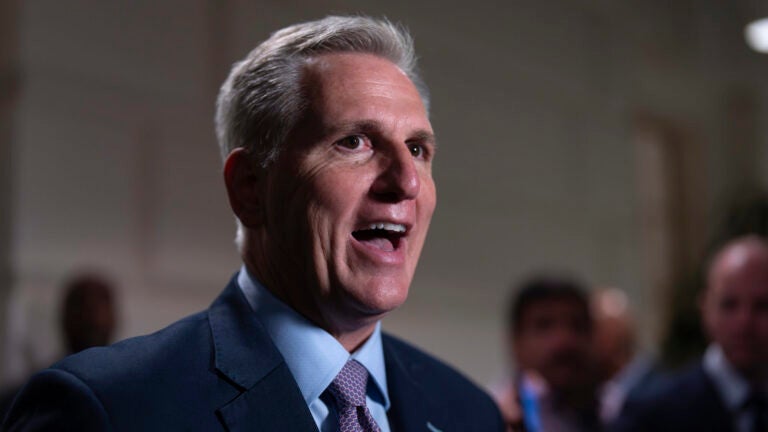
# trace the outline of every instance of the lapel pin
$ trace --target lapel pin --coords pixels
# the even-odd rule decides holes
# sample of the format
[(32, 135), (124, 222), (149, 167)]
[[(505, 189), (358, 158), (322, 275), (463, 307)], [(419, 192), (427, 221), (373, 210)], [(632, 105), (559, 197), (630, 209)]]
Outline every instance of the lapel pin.
[(429, 422), (427, 422), (426, 425), (428, 430), (432, 432), (442, 432), (441, 430), (437, 428)]

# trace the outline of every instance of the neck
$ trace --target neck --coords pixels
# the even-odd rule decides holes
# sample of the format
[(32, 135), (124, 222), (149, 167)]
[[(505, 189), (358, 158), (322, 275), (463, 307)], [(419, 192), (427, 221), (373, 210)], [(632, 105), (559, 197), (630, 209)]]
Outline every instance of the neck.
[(330, 332), (348, 352), (352, 353), (361, 347), (373, 333), (375, 329), (375, 323), (371, 325), (353, 332), (349, 332), (336, 334)]
[(317, 326), (331, 334), (348, 352), (352, 353), (365, 343), (374, 331), (379, 317), (348, 317), (344, 312), (336, 310), (333, 304), (326, 304), (318, 299), (309, 291), (295, 288), (301, 286), (306, 286), (312, 284), (294, 280), (284, 280), (285, 272), (272, 271), (272, 268), (259, 259), (258, 253), (246, 247), (243, 259), (248, 273), (255, 278), (273, 295), (296, 312)]

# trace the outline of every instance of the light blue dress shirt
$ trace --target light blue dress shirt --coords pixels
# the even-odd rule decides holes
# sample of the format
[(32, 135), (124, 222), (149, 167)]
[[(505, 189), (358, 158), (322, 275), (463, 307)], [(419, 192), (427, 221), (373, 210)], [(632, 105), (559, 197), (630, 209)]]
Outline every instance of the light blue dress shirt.
[(376, 326), (374, 332), (360, 348), (351, 354), (329, 333), (315, 325), (278, 299), (249, 274), (243, 265), (238, 276), (238, 283), (251, 307), (256, 313), (286, 362), (320, 431), (331, 432), (338, 430), (338, 420), (334, 404), (330, 398), (320, 397), (349, 359), (355, 359), (367, 369), (370, 377), (367, 388), (366, 403), (372, 415), (382, 432), (390, 432), (386, 413), (390, 406), (386, 382), (386, 375), (381, 337), (380, 322)]
[[(752, 430), (751, 426), (754, 421), (754, 416), (747, 410), (742, 410), (741, 407), (749, 395), (750, 385), (733, 367), (727, 359), (720, 346), (713, 344), (708, 347), (703, 359), (703, 367), (708, 376), (711, 378), (724, 401), (727, 408), (733, 415), (734, 421), (734, 425), (739, 432), (748, 432)], [(768, 391), (768, 383), (764, 383), (763, 386)]]

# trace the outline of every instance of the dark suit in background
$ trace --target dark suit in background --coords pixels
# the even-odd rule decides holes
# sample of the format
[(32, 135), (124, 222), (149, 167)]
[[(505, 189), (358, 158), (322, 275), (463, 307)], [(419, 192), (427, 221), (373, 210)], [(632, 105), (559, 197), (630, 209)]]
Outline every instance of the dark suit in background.
[(706, 373), (703, 366), (699, 363), (673, 377), (655, 392), (647, 393), (627, 401), (621, 416), (609, 432), (735, 432), (732, 417), (726, 408), (715, 385)]
[(768, 386), (768, 281), (768, 242), (762, 237), (749, 235), (728, 241), (710, 260), (707, 277), (707, 285), (700, 302), (703, 324), (712, 341), (701, 362), (674, 378), (660, 391), (628, 403), (613, 432), (749, 432), (766, 430), (764, 420), (768, 413), (764, 403), (764, 395)]

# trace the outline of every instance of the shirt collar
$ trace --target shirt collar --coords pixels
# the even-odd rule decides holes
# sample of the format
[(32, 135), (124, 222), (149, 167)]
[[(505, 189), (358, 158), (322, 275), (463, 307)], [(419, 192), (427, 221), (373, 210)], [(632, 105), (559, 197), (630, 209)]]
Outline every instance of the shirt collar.
[(277, 298), (257, 280), (251, 276), (243, 265), (238, 276), (238, 283), (248, 302), (263, 324), (278, 349), (284, 358), (288, 367), (295, 379), (307, 405), (317, 400), (350, 358), (361, 363), (369, 372), (368, 396), (379, 401), (387, 411), (390, 406), (388, 393), (380, 324), (377, 323), (373, 333), (363, 345), (351, 355), (333, 336), (308, 320)]
[(626, 391), (631, 389), (645, 377), (653, 368), (653, 362), (649, 356), (644, 354), (640, 354), (633, 357), (631, 361), (620, 370), (616, 376), (608, 382), (613, 383)]
[(520, 371), (520, 391), (524, 392), (528, 397), (532, 397), (539, 401), (550, 400), (553, 395), (551, 389), (545, 380), (537, 372), (530, 370)]
[(708, 347), (703, 359), (703, 366), (705, 370), (710, 377), (721, 394), (726, 404), (730, 410), (734, 411), (738, 410), (748, 395), (749, 391), (749, 384), (733, 367), (728, 361), (719, 345), (713, 344)]

